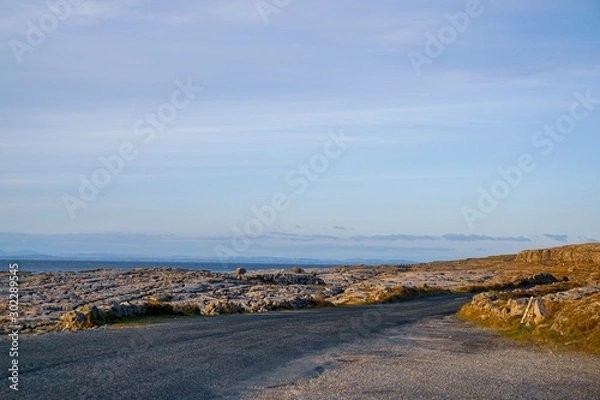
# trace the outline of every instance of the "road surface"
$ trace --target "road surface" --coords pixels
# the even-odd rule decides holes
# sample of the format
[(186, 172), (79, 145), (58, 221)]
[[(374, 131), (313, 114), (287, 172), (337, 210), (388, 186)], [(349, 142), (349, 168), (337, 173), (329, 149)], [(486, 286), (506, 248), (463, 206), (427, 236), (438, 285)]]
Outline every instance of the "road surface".
[[(272, 313), (171, 319), (161, 323), (136, 327), (53, 333), (39, 336), (25, 335), (19, 339), (19, 392), (8, 390), (8, 356), (3, 356), (1, 398), (39, 399), (135, 399), (338, 398), (409, 398), (451, 398), (458, 385), (469, 381), (469, 377), (450, 373), (448, 383), (436, 388), (435, 381), (441, 379), (435, 368), (443, 367), (444, 359), (431, 363), (431, 353), (467, 357), (456, 362), (481, 362), (467, 358), (474, 353), (485, 361), (485, 352), (506, 349), (517, 352), (508, 356), (517, 358), (538, 357), (539, 349), (517, 345), (449, 317), (468, 299), (464, 296), (440, 296), (380, 306), (312, 310)], [(513, 384), (512, 397), (533, 398), (558, 398), (561, 393), (581, 395), (588, 399), (599, 398), (600, 357), (556, 354), (545, 351), (541, 363), (569, 361), (578, 365), (576, 369), (571, 365), (558, 377), (553, 369), (537, 379), (534, 370), (530, 378), (517, 375), (518, 382), (534, 379), (538, 392), (532, 393)], [(481, 394), (493, 395), (495, 369), (512, 367), (498, 364), (511, 361), (489, 359), (489, 365), (480, 366), (490, 377), (489, 381), (474, 383), (459, 392), (476, 399)], [(405, 365), (389, 359), (402, 349)], [(7, 354), (10, 343), (5, 338), (0, 341), (1, 354)], [(387, 391), (373, 391), (384, 377)], [(562, 389), (555, 391), (552, 378), (561, 383)], [(370, 377), (369, 372), (381, 367), (385, 369)], [(334, 388), (328, 380), (336, 379)], [(458, 368), (472, 374), (469, 368)], [(577, 387), (574, 393), (569, 385)]]

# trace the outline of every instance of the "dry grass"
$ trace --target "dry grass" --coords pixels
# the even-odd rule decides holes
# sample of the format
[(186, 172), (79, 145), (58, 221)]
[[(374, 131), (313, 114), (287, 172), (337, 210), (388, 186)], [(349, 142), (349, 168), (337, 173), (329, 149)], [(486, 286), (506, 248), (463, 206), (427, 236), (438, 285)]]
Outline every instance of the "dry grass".
[(132, 327), (137, 326), (151, 325), (159, 323), (166, 322), (176, 319), (188, 318), (193, 316), (173, 315), (163, 315), (161, 316), (146, 316), (130, 317), (112, 321), (106, 324), (107, 328), (115, 329)]
[(517, 288), (512, 290), (495, 293), (500, 300), (515, 299), (525, 297), (542, 297), (548, 294), (566, 291), (581, 286), (579, 282), (566, 281), (564, 282), (559, 282), (551, 284), (539, 285), (529, 288)]
[(596, 294), (577, 301), (551, 302), (546, 305), (550, 317), (540, 325), (524, 325), (520, 323), (520, 317), (514, 317), (505, 319), (490, 315), (483, 319), (480, 310), (475, 309), (468, 304), (464, 306), (457, 314), (458, 318), (476, 323), (481, 326), (494, 329), (501, 335), (513, 339), (536, 343), (549, 344), (559, 348), (565, 348), (596, 353), (600, 353), (600, 294)]
[(375, 298), (367, 300), (366, 304), (383, 304), (412, 299), (421, 297), (437, 295), (449, 293), (448, 290), (423, 284), (417, 288), (411, 287), (400, 286), (392, 288), (385, 292), (380, 294)]
[(322, 308), (335, 307), (335, 304), (327, 300), (325, 295), (321, 292), (317, 292), (312, 295), (313, 308), (318, 308), (316, 309)]
[[(541, 324), (528, 326), (520, 324), (520, 317), (505, 318), (482, 311), (467, 304), (456, 314), (459, 318), (477, 323), (479, 325), (495, 329), (501, 334), (510, 338), (600, 353), (600, 293), (578, 301), (546, 302), (549, 318)], [(526, 287), (495, 293), (500, 300), (505, 300), (523, 297), (541, 297), (550, 293), (567, 290), (581, 286), (600, 283), (600, 265), (592, 262), (578, 262), (548, 261), (528, 263), (516, 261), (516, 256), (505, 255), (492, 257), (426, 264), (426, 268), (433, 270), (441, 269), (452, 270), (473, 270), (486, 269), (495, 277), (500, 277), (502, 281), (507, 282), (516, 277), (536, 274), (544, 272), (550, 273), (562, 281), (549, 285), (542, 285), (531, 288)], [(479, 291), (484, 287), (471, 286), (460, 289), (467, 291)]]
[(169, 304), (164, 303), (152, 298), (147, 301), (145, 308), (145, 314), (148, 316), (160, 316), (173, 315), (174, 313), (173, 306)]
[(434, 262), (423, 264), (419, 264), (413, 267), (420, 270), (431, 271), (470, 271), (485, 270), (505, 281), (510, 281), (516, 276), (527, 276), (547, 272), (555, 276), (560, 280), (564, 277), (568, 277), (570, 281), (572, 281), (582, 284), (596, 282), (600, 282), (600, 265), (592, 263), (575, 262), (571, 263), (563, 262), (554, 262), (532, 263), (515, 262), (516, 255), (501, 255), (491, 257), (440, 262)]

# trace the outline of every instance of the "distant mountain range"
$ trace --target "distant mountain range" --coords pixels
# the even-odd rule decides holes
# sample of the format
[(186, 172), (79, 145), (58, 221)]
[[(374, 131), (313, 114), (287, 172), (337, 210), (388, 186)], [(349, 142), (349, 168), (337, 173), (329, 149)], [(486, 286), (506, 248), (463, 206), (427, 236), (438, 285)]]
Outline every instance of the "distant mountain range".
[(60, 259), (60, 257), (56, 257), (44, 254), (39, 253), (29, 250), (25, 250), (14, 252), (5, 252), (0, 249), (0, 259), (8, 260), (13, 259), (23, 259), (40, 260), (44, 260), (46, 259), (51, 260), (56, 259)]
[[(0, 259), (12, 261), (29, 260), (61, 260), (84, 261), (137, 261), (170, 262), (195, 262), (220, 263), (222, 260), (218, 258), (204, 258), (184, 256), (156, 257), (126, 256), (107, 253), (98, 253), (55, 255), (44, 254), (29, 250), (25, 250), (13, 252), (5, 252), (0, 249)], [(285, 258), (283, 257), (240, 257), (226, 260), (226, 264), (288, 264), (311, 265), (348, 265), (365, 264), (369, 265), (378, 264), (414, 264), (414, 261), (398, 259), (366, 259), (360, 258), (338, 259)]]

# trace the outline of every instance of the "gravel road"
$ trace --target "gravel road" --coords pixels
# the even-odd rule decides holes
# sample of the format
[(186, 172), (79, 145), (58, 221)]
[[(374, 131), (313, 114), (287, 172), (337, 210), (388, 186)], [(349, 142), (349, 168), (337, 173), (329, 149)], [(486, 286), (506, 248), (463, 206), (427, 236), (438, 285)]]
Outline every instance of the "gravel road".
[[(451, 315), (468, 299), (460, 296), (442, 296), (380, 306), (179, 319), (141, 327), (55, 333), (38, 336), (21, 336), (19, 342), (19, 393), (8, 390), (8, 357), (2, 356), (0, 399), (6, 399), (298, 399), (515, 399), (600, 399), (600, 357), (569, 353), (555, 353), (546, 348), (534, 348), (514, 343), (454, 319)], [(10, 343), (4, 337), (0, 342), (0, 354), (7, 354)]]

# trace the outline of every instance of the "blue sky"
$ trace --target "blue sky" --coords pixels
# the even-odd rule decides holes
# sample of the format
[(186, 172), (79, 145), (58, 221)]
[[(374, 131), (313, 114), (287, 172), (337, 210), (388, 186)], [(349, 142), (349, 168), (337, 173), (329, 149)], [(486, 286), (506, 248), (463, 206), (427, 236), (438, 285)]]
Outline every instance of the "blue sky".
[[(196, 257), (263, 256), (322, 258), (443, 259), (484, 255), (600, 239), (599, 131), (600, 109), (600, 3), (593, 1), (426, 1), (293, 0), (286, 2), (243, 0), (177, 1), (55, 1), (5, 1), (0, 7), (0, 88), (0, 193), (0, 251), (32, 250), (56, 254), (103, 251), (129, 255), (187, 255)], [(99, 183), (106, 172), (111, 180), (85, 200), (80, 193), (82, 179), (93, 183), (94, 172)], [(277, 193), (282, 205), (261, 222), (251, 209), (269, 207)], [(145, 120), (159, 111), (173, 111), (160, 129)], [(544, 135), (544, 128), (561, 125), (569, 134)], [(425, 56), (430, 61), (415, 68), (409, 55)], [(113, 174), (98, 159), (116, 157)], [(512, 183), (497, 172), (499, 168), (517, 172)], [(129, 145), (128, 161), (118, 152)], [(529, 160), (524, 170), (518, 161), (523, 155)], [(186, 95), (181, 86), (199, 87)], [(341, 145), (331, 138), (347, 137)], [(302, 176), (302, 164), (310, 170)]]

